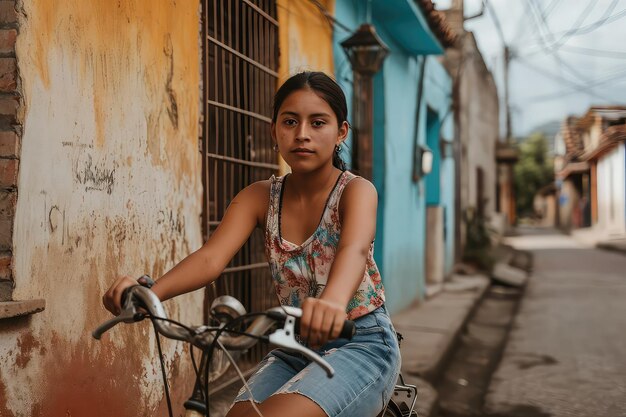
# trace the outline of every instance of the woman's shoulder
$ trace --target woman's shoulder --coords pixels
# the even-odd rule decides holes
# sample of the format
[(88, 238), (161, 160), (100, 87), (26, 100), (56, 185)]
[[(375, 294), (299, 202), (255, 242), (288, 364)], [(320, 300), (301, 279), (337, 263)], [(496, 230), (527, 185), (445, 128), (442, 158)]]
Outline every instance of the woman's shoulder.
[(265, 198), (269, 198), (269, 193), (274, 176), (272, 178), (265, 180), (257, 181), (245, 187), (240, 193), (241, 197), (252, 198), (258, 198), (262, 199)]
[(377, 191), (374, 185), (369, 180), (351, 173), (348, 173), (350, 178), (343, 191), (339, 203), (339, 208), (342, 213), (347, 206), (351, 206), (355, 205), (358, 206), (365, 203), (377, 203), (378, 197)]
[(267, 211), (269, 202), (269, 192), (271, 185), (270, 180), (262, 180), (250, 184), (239, 192), (231, 204), (238, 204), (253, 212), (256, 217), (259, 224), (263, 224), (263, 220)]
[(373, 183), (366, 179), (360, 176), (347, 172), (348, 181), (345, 187), (343, 192), (344, 196), (351, 195), (361, 196), (366, 197), (377, 197), (377, 191)]

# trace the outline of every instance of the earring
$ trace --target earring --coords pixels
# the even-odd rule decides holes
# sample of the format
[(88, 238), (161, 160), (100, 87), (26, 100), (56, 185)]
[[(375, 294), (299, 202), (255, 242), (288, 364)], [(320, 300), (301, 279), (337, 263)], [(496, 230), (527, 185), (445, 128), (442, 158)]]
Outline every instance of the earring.
[(278, 153), (279, 151), (278, 145), (276, 144), (274, 144), (273, 148), (272, 148), (274, 152)]
[(337, 144), (335, 148), (335, 152), (336, 154), (340, 154), (342, 150), (342, 146), (341, 144)]

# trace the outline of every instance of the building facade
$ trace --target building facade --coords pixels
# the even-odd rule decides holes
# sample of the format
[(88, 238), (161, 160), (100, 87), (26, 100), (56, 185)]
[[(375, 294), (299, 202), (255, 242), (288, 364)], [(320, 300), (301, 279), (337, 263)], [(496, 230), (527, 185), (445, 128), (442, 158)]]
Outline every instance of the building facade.
[(593, 227), (604, 239), (623, 238), (626, 234), (626, 155), (624, 142), (626, 141), (626, 108), (617, 106), (591, 107), (582, 117), (569, 117), (563, 123), (561, 131), (555, 138), (555, 173), (557, 180), (558, 200), (559, 204), (558, 217), (558, 225), (566, 230), (570, 230), (585, 227)]
[(460, 257), (464, 251), (467, 238), (465, 219), (475, 215), (490, 221), (496, 221), (497, 212), (504, 212), (499, 201), (504, 196), (498, 191), (501, 180), (512, 182), (512, 177), (506, 178), (496, 165), (497, 157), (496, 153), (499, 142), (499, 103), (497, 87), (491, 73), (485, 63), (472, 33), (464, 29), (464, 8), (462, 0), (455, 0), (446, 12), (446, 16), (457, 36), (455, 47), (449, 48), (446, 52), (444, 63), (454, 80), (454, 95), (456, 104), (454, 115), (458, 140), (456, 177), (458, 181), (456, 189), (457, 231), (456, 239), (457, 245), (457, 253)]
[(626, 139), (626, 107), (592, 107), (581, 117), (569, 117), (563, 123), (561, 130), (555, 138), (555, 171), (557, 182), (559, 208), (558, 213), (558, 223), (561, 228), (569, 230), (585, 227), (592, 227), (605, 239), (622, 238), (626, 235), (626, 161), (624, 146)]
[[(335, 16), (344, 29), (335, 31), (334, 45), (335, 75), (349, 98), (353, 96), (351, 67), (339, 43), (348, 38), (362, 23), (370, 22), (389, 49), (389, 54), (373, 81), (373, 181), (379, 193), (379, 198), (375, 257), (383, 277), (391, 312), (397, 311), (426, 295), (428, 283), (436, 287), (451, 269), (453, 261), (454, 213), (454, 158), (448, 150), (453, 139), (452, 96), (451, 78), (436, 57), (444, 52), (444, 43), (448, 41), (445, 22), (436, 19), (430, 2), (399, 0), (384, 2), (372, 2), (370, 11), (367, 2), (349, 0), (335, 3)], [(427, 147), (433, 154), (433, 171), (423, 176), (416, 165), (416, 153)], [(348, 139), (348, 147), (355, 146)], [(444, 30), (436, 34), (437, 28)]]

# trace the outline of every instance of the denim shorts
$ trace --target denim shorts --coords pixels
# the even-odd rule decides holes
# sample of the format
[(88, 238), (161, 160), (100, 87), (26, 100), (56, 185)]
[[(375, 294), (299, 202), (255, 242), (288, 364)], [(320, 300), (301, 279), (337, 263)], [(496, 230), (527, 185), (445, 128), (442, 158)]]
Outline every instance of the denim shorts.
[[(335, 370), (334, 376), (329, 379), (323, 368), (299, 354), (279, 349), (273, 350), (260, 362), (248, 383), (254, 402), (261, 403), (274, 394), (298, 393), (310, 399), (320, 406), (329, 417), (375, 417), (383, 409), (393, 392), (400, 368), (401, 358), (396, 334), (386, 309), (383, 306), (355, 320), (356, 332), (352, 340), (338, 339), (328, 343), (317, 351)], [(235, 402), (250, 400), (250, 393), (244, 386), (236, 397)]]

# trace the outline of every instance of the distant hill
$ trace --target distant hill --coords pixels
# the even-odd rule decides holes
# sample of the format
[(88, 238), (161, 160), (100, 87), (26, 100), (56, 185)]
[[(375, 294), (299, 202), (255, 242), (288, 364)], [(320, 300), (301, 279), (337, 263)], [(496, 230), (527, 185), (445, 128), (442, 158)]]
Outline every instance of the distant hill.
[(560, 121), (549, 121), (529, 130), (526, 136), (517, 138), (519, 144), (522, 142), (528, 137), (535, 133), (542, 133), (546, 138), (548, 142), (548, 148), (550, 153), (552, 154), (554, 150), (554, 141), (556, 134), (560, 131), (562, 122)]
[(540, 125), (528, 131), (528, 135), (538, 132), (542, 133), (546, 136), (552, 141), (555, 135), (560, 131), (562, 122), (560, 121), (551, 121)]

